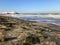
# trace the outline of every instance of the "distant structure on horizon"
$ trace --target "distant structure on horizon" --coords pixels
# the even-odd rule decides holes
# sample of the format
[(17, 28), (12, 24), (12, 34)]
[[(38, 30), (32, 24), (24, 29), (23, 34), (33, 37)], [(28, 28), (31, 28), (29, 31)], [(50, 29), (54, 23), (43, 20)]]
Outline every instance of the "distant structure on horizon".
[(19, 14), (16, 12), (0, 12), (0, 14)]

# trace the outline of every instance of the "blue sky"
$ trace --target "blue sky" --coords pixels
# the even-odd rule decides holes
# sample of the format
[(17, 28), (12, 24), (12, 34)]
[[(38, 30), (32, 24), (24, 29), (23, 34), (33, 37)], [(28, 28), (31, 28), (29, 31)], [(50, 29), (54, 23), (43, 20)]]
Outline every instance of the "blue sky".
[(23, 12), (38, 12), (36, 13), (43, 12), (59, 12), (60, 10), (60, 0), (0, 0), (0, 11), (10, 11)]

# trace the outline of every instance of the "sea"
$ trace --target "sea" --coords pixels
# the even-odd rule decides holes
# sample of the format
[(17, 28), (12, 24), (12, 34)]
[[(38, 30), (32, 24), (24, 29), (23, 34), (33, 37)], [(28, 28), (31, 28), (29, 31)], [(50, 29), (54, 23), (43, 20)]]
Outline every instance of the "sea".
[(54, 24), (60, 26), (60, 15), (51, 15), (53, 14), (45, 15), (39, 15), (41, 14), (35, 15), (30, 15), (18, 14), (10, 14), (6, 15), (0, 15), (1, 16), (6, 16), (10, 17), (17, 18), (29, 21), (37, 21), (49, 23)]

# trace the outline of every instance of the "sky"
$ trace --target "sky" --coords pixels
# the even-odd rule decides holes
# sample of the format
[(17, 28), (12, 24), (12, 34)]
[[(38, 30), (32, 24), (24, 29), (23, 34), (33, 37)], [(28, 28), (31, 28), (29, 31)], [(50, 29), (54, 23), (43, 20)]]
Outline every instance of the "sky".
[(60, 12), (60, 0), (0, 0), (0, 12), (5, 11), (14, 11), (22, 13), (34, 13), (47, 12)]

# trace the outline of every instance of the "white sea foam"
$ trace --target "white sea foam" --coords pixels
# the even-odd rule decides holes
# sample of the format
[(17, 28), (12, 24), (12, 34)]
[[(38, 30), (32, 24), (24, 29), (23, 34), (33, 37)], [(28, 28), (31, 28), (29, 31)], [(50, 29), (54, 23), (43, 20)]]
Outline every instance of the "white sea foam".
[[(60, 22), (59, 18), (60, 20), (60, 15), (29, 15), (17, 14), (19, 15), (15, 14), (17, 15), (0, 15), (1, 16), (7, 16), (19, 18), (26, 20), (35, 21), (43, 21), (54, 24), (60, 25), (59, 21)], [(41, 18), (42, 18), (42, 19), (41, 20)], [(50, 19), (49, 20), (49, 18), (50, 18)], [(58, 20), (55, 20), (56, 19)]]
[(20, 17), (37, 17), (48, 18), (60, 18), (60, 15), (50, 15), (52, 14), (46, 15), (29, 15), (17, 14), (19, 15), (16, 14), (14, 15), (3, 15), (6, 16), (10, 16), (19, 18)]

